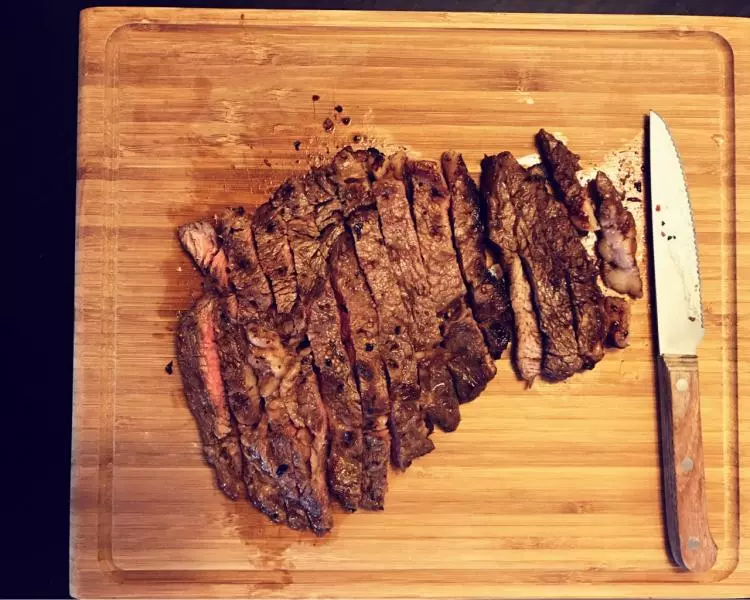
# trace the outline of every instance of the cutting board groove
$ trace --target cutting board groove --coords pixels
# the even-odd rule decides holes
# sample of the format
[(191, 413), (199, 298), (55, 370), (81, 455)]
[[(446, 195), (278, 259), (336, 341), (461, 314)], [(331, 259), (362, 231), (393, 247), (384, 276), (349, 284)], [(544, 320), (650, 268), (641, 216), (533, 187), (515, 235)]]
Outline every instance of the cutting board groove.
[[(740, 20), (673, 17), (443, 14), (109, 8), (84, 11), (81, 21), (71, 552), (71, 592), (79, 597), (146, 596), (362, 597), (740, 597), (750, 589), (750, 528), (739, 508), (749, 506), (747, 377), (741, 366), (747, 350), (750, 225), (750, 78), (750, 29)], [(463, 422), (455, 434), (435, 434), (437, 450), (391, 480), (385, 513), (337, 514), (334, 532), (323, 540), (270, 525), (245, 502), (231, 503), (218, 492), (200, 454), (197, 432), (182, 395), (178, 374), (166, 375), (165, 365), (174, 358), (173, 341), (177, 312), (187, 307), (199, 288), (199, 277), (176, 243), (176, 226), (233, 205), (257, 206), (288, 176), (359, 136), (388, 151), (404, 146), (413, 155), (436, 159), (444, 149), (459, 149), (475, 172), (482, 155), (508, 149), (520, 156), (534, 152), (532, 136), (539, 127), (562, 132), (588, 168), (634, 141), (650, 108), (659, 111), (671, 125), (683, 158), (694, 207), (704, 290), (706, 338), (700, 349), (700, 375), (709, 519), (719, 550), (716, 568), (705, 574), (680, 573), (667, 559), (661, 508), (657, 421), (649, 299), (634, 304), (631, 346), (565, 383), (522, 389), (505, 358), (498, 363), (498, 376), (478, 400), (462, 408)], [(321, 124), (337, 103), (352, 120), (326, 135)]]

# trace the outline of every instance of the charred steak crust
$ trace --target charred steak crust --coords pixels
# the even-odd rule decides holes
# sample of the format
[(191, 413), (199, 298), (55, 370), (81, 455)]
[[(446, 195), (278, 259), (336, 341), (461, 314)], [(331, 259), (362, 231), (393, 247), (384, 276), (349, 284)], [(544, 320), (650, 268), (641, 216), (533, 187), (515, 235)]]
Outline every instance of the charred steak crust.
[(341, 313), (343, 339), (349, 353), (360, 395), (364, 422), (363, 478), (361, 506), (368, 509), (382, 509), (387, 488), (387, 470), (390, 454), (390, 436), (388, 430), (388, 418), (390, 407), (385, 370), (380, 354), (380, 335), (378, 317), (375, 305), (363, 272), (359, 266), (350, 234), (346, 233), (338, 238), (332, 249), (330, 260), (331, 281), (339, 303), (346, 309)]
[(410, 319), (399, 294), (393, 292), (398, 289), (379, 226), (378, 214), (372, 209), (365, 209), (352, 214), (347, 221), (353, 236), (357, 257), (374, 299), (380, 324), (380, 349), (388, 377), (391, 406), (389, 425), (391, 432), (391, 449), (393, 462), (400, 469), (406, 469), (415, 458), (428, 453), (435, 448), (428, 436), (429, 432), (425, 424), (423, 409), (420, 404), (420, 393), (414, 349), (408, 337), (408, 328)]
[(202, 442), (204, 455), (208, 463), (214, 467), (218, 486), (225, 495), (234, 500), (240, 496), (242, 487), (242, 462), (240, 446), (231, 419), (220, 369), (220, 359), (216, 344), (215, 330), (217, 299), (213, 294), (206, 294), (197, 300), (193, 307), (181, 315), (178, 325), (176, 343), (177, 358), (188, 405), (196, 421)]
[(623, 194), (616, 189), (605, 173), (598, 172), (595, 179), (595, 186), (599, 201), (598, 212), (601, 228), (598, 234), (597, 251), (602, 260), (601, 265), (602, 278), (608, 287), (620, 293), (630, 295), (634, 300), (643, 296), (643, 286), (636, 258), (637, 238), (634, 217), (623, 205)]
[(412, 217), (403, 176), (405, 155), (399, 154), (388, 159), (388, 163), (372, 186), (372, 194), (376, 201), (382, 232), (404, 305), (410, 309), (409, 334), (416, 353), (422, 404), (429, 422), (446, 431), (454, 431), (460, 421), (459, 402), (448, 371), (448, 364), (440, 355), (441, 336), (436, 304), (430, 290), (430, 285), (420, 253), (419, 243)]
[(341, 326), (337, 303), (329, 280), (324, 280), (311, 303), (308, 321), (308, 335), (315, 361), (321, 395), (328, 414), (329, 433), (328, 482), (333, 494), (347, 510), (354, 512), (361, 502), (363, 482), (363, 439), (363, 417), (359, 394), (351, 370), (347, 353), (341, 338)]
[[(459, 402), (467, 402), (477, 397), (496, 373), (496, 368), (484, 342), (484, 338), (467, 305), (467, 289), (464, 283), (453, 239), (450, 218), (450, 193), (439, 165), (431, 161), (408, 161), (407, 166), (409, 185), (418, 238), (432, 297), (436, 304), (437, 314), (444, 320), (441, 329), (448, 356), (447, 364), (454, 381)], [(437, 284), (438, 279), (444, 283)]]
[(474, 317), (484, 336), (489, 352), (493, 359), (499, 359), (511, 339), (513, 330), (513, 315), (505, 279), (499, 264), (487, 265), (486, 250), (487, 241), (483, 213), (482, 198), (473, 180), (469, 174), (462, 156), (455, 152), (445, 152), (442, 156), (442, 167), (450, 192), (451, 200), (450, 215), (457, 256), (468, 291)]
[(581, 186), (576, 175), (580, 169), (579, 156), (574, 154), (560, 141), (541, 128), (536, 137), (540, 153), (560, 198), (567, 208), (571, 222), (582, 232), (594, 231), (598, 229), (593, 203), (587, 188)]

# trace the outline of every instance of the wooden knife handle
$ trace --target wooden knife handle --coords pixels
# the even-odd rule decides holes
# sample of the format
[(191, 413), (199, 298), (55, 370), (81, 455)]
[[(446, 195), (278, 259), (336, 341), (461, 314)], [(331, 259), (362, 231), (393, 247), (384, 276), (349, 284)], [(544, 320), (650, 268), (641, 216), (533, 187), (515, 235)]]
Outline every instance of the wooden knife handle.
[(668, 355), (659, 357), (659, 385), (663, 473), (667, 530), (671, 554), (678, 565), (691, 571), (699, 572), (709, 570), (716, 561), (717, 547), (710, 533), (705, 490), (704, 460), (701, 429), (697, 356)]

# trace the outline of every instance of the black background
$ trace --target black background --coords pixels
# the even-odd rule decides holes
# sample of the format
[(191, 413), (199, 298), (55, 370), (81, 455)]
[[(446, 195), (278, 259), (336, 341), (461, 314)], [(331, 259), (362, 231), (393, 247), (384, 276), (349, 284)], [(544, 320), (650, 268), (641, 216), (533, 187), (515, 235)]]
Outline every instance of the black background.
[(551, 0), (404, 0), (213, 2), (138, 2), (110, 2), (2, 0), (4, 61), (3, 77), (4, 119), (11, 129), (1, 142), (5, 147), (1, 173), (12, 182), (1, 187), (0, 255), (11, 270), (3, 277), (0, 343), (7, 367), (0, 392), (2, 438), (5, 449), (0, 476), (1, 497), (11, 505), (0, 514), (0, 546), (7, 558), (0, 560), (0, 598), (68, 598), (68, 527), (73, 328), (78, 12), (94, 5), (133, 5), (203, 7), (309, 8), (529, 12), (581, 12), (750, 16), (750, 2), (722, 0), (661, 1), (619, 0), (570, 2)]

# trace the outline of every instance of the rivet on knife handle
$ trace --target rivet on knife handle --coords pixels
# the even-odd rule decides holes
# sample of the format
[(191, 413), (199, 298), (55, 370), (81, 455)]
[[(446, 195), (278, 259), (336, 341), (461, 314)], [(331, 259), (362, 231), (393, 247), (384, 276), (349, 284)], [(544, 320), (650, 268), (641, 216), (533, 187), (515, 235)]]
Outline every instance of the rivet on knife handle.
[(716, 562), (717, 548), (709, 529), (705, 487), (704, 462), (702, 443), (698, 379), (698, 364), (696, 356), (677, 356), (670, 355), (659, 358), (659, 385), (665, 506), (668, 536), (671, 554), (678, 565), (691, 571), (699, 572), (709, 570)]

